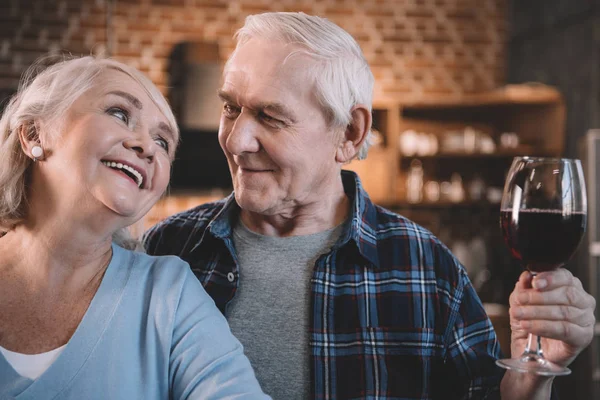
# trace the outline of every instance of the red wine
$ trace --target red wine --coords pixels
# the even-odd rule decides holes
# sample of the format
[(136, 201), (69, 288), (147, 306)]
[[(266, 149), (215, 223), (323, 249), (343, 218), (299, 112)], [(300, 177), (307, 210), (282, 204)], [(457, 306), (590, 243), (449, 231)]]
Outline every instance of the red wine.
[(539, 272), (553, 270), (565, 264), (576, 250), (585, 232), (587, 217), (585, 213), (581, 212), (567, 213), (564, 216), (561, 210), (550, 210), (531, 209), (527, 210), (521, 210), (514, 216), (512, 210), (502, 210), (500, 220), (505, 241), (509, 248), (512, 256), (521, 262), (523, 266), (533, 272)]

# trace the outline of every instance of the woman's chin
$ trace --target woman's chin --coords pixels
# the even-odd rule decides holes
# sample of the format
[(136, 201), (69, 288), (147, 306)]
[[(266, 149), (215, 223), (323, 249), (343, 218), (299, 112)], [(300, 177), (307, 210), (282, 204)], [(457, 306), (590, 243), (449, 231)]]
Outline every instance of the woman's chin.
[(138, 221), (144, 214), (140, 208), (140, 205), (134, 202), (129, 199), (118, 198), (116, 199), (111, 199), (107, 201), (103, 201), (104, 205), (111, 211), (119, 217), (127, 220), (127, 225), (130, 225)]

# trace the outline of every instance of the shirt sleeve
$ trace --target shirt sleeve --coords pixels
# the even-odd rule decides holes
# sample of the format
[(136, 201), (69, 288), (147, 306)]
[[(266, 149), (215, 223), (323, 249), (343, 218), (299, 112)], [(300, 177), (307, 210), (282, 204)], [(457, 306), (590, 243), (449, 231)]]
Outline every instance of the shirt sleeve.
[[(447, 338), (448, 348), (447, 356), (452, 370), (445, 376), (449, 381), (453, 381), (453, 385), (459, 385), (456, 398), (469, 400), (473, 399), (500, 400), (500, 383), (506, 371), (495, 364), (496, 360), (503, 357), (494, 329), (477, 294), (463, 268), (459, 266), (460, 283), (457, 288), (456, 295), (456, 311), (454, 315), (454, 321), (451, 325), (452, 329)], [(550, 400), (558, 400), (558, 395), (553, 385)]]
[(450, 376), (455, 375), (457, 379), (456, 384), (460, 385), (458, 398), (467, 399), (499, 399), (499, 387), (504, 371), (494, 363), (501, 355), (500, 346), (491, 322), (487, 316), (482, 304), (466, 274), (463, 268), (459, 267), (459, 279), (454, 298), (455, 302), (446, 339), (447, 362), (451, 370)]
[(175, 316), (170, 356), (169, 375), (171, 386), (171, 399), (270, 399), (262, 391), (240, 343), (232, 334), (225, 319), (198, 281), (188, 269)]

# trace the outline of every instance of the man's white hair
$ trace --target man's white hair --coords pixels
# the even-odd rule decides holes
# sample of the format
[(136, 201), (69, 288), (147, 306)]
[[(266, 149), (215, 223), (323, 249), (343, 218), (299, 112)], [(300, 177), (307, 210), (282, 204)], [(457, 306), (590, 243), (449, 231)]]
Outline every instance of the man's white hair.
[[(351, 35), (343, 29), (327, 19), (298, 12), (273, 12), (248, 16), (243, 27), (236, 32), (237, 45), (229, 60), (233, 58), (238, 49), (252, 38), (257, 38), (280, 41), (287, 44), (296, 44), (306, 48), (303, 52), (314, 58), (315, 64), (311, 71), (315, 86), (316, 96), (329, 120), (331, 128), (344, 128), (352, 122), (351, 110), (355, 106), (362, 103), (371, 113), (374, 81), (373, 75), (359, 45)], [(364, 159), (370, 146), (372, 133), (369, 126), (368, 136), (358, 153), (358, 159)], [(224, 68), (227, 69), (229, 61)]]

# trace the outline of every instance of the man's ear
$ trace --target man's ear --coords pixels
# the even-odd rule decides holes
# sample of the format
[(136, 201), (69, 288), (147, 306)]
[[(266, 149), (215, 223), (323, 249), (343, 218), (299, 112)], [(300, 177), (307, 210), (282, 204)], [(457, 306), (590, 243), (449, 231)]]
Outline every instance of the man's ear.
[(336, 161), (344, 164), (348, 163), (354, 159), (367, 138), (372, 124), (372, 118), (371, 113), (368, 108), (363, 105), (356, 105), (351, 112), (351, 121), (343, 133), (336, 155)]

